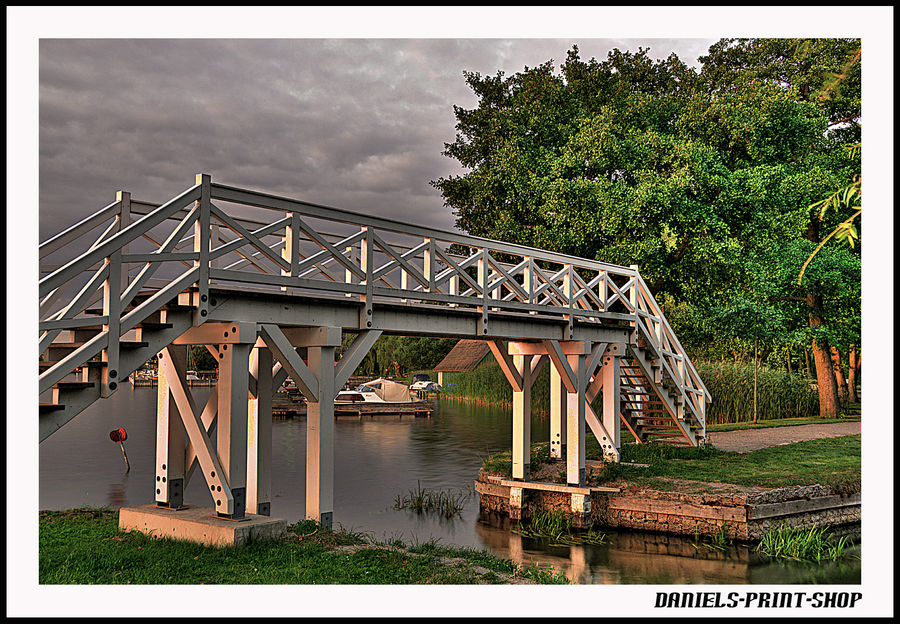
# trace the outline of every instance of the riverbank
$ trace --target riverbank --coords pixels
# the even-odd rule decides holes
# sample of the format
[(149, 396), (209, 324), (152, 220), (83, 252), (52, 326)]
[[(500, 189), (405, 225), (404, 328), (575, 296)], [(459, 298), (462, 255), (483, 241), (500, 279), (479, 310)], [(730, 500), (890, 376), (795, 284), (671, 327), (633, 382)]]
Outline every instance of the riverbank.
[(649, 530), (686, 535), (721, 533), (733, 539), (757, 541), (768, 531), (781, 525), (805, 528), (826, 526), (852, 528), (861, 518), (860, 486), (861, 482), (860, 435), (810, 440), (744, 452), (724, 451), (709, 445), (698, 447), (677, 447), (657, 445), (623, 445), (621, 463), (603, 463), (599, 445), (588, 443), (585, 485), (578, 488), (565, 485), (565, 461), (550, 458), (547, 443), (532, 445), (531, 472), (528, 482), (512, 482), (510, 453), (499, 453), (485, 460), (475, 484), (482, 511), (502, 514), (523, 522), (539, 513), (562, 512), (577, 526)]
[(290, 525), (286, 538), (254, 542), (238, 548), (216, 548), (189, 542), (152, 538), (138, 532), (120, 533), (118, 529), (118, 512), (110, 509), (80, 508), (62, 511), (42, 511), (39, 515), (39, 583), (45, 584), (568, 584), (564, 576), (553, 571), (524, 566), (475, 549), (439, 546), (434, 540), (410, 546), (399, 540), (377, 541), (362, 533), (327, 529), (311, 521)]

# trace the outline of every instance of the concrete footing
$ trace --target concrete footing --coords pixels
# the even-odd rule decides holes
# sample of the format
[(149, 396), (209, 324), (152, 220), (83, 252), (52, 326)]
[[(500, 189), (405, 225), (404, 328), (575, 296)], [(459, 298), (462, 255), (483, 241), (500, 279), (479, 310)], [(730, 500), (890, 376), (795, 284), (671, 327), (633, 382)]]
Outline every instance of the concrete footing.
[(119, 512), (119, 531), (137, 530), (152, 536), (188, 541), (213, 546), (239, 546), (252, 541), (281, 538), (286, 532), (286, 520), (247, 513), (244, 520), (236, 521), (218, 517), (214, 509), (188, 506), (177, 511), (159, 507), (154, 504), (147, 504), (138, 506), (121, 508)]

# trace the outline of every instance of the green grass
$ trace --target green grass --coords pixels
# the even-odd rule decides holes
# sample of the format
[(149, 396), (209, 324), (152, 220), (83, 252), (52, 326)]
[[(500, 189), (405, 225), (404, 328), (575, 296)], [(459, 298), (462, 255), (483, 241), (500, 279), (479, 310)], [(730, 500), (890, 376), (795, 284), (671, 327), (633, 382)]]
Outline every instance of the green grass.
[[(118, 512), (107, 509), (82, 508), (64, 511), (42, 511), (39, 515), (39, 581), (43, 584), (448, 584), (503, 583), (510, 577), (527, 578), (539, 583), (566, 583), (565, 577), (553, 571), (527, 567), (479, 551), (431, 546), (406, 548), (398, 540), (378, 544), (359, 532), (332, 531), (309, 521), (290, 525), (288, 539), (255, 542), (241, 547), (214, 548), (187, 542), (153, 538), (137, 532), (118, 533)], [(474, 566), (482, 566), (486, 571), (477, 570)], [(352, 551), (341, 547), (356, 547)]]
[[(675, 447), (683, 456), (663, 456), (673, 451), (654, 450), (653, 445), (629, 445), (623, 449), (623, 461), (632, 461), (651, 464), (645, 469), (618, 465), (605, 467), (609, 480), (632, 477), (645, 478), (659, 477), (707, 482), (721, 482), (744, 486), (768, 487), (772, 488), (803, 485), (822, 484), (840, 492), (858, 491), (861, 478), (861, 435), (855, 435), (794, 443), (740, 454), (722, 451), (709, 447)], [(660, 457), (654, 457), (654, 453), (661, 453)]]
[(858, 415), (843, 415), (838, 419), (829, 419), (816, 417), (806, 418), (787, 418), (771, 420), (760, 420), (756, 423), (751, 422), (707, 424), (707, 432), (715, 432), (769, 428), (815, 424), (833, 424), (837, 422), (859, 422), (862, 418)]
[(828, 534), (829, 527), (803, 529), (786, 527), (782, 525), (775, 529), (767, 531), (757, 546), (757, 551), (771, 558), (807, 561), (819, 563), (823, 560), (838, 560), (846, 557), (849, 549), (853, 547), (853, 542), (847, 537), (836, 538)]
[[(743, 486), (778, 487), (818, 484), (829, 486), (840, 492), (858, 492), (861, 476), (861, 435), (852, 435), (772, 447), (742, 454), (722, 451), (710, 446), (690, 447), (670, 446), (659, 444), (623, 444), (621, 462), (649, 464), (648, 468), (617, 464), (607, 464), (598, 474), (595, 484), (622, 481), (650, 485), (661, 488), (667, 487), (661, 478), (688, 480), (703, 482), (724, 482)], [(482, 469), (489, 473), (510, 476), (511, 466), (508, 453), (500, 453), (483, 461)], [(601, 455), (599, 445), (589, 437), (585, 455), (590, 459), (599, 459)], [(532, 446), (532, 470), (538, 469), (534, 458), (549, 444), (542, 443)]]

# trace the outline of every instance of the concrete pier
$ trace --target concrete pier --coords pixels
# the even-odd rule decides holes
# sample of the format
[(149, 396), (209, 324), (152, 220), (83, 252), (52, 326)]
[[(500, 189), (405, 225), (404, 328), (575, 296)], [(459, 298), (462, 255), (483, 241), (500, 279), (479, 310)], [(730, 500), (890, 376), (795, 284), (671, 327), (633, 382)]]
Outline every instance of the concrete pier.
[(219, 517), (213, 508), (197, 507), (188, 506), (179, 510), (162, 508), (152, 504), (121, 508), (119, 514), (119, 531), (139, 531), (154, 537), (190, 541), (212, 546), (239, 546), (255, 541), (267, 539), (277, 539), (286, 534), (286, 520), (248, 513), (243, 520), (233, 520)]

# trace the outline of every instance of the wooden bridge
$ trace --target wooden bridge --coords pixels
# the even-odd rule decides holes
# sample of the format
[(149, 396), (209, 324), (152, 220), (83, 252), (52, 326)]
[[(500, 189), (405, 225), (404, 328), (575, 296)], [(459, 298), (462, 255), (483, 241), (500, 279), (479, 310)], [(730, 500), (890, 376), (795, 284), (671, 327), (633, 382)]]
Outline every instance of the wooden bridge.
[[(551, 455), (566, 459), (568, 484), (584, 485), (585, 437), (589, 428), (609, 458), (618, 460), (621, 424), (640, 442), (658, 440), (695, 445), (705, 436), (705, 408), (711, 397), (637, 269), (379, 218), (211, 182), (210, 175), (197, 175), (195, 184), (163, 205), (141, 202), (120, 191), (113, 203), (40, 245), (40, 440), (46, 439), (95, 401), (108, 397), (152, 356), (159, 358), (155, 504), (180, 509), (186, 483), (199, 468), (220, 516), (239, 520), (247, 513), (269, 515), (271, 498), (271, 413), (273, 392), (289, 374), (307, 399), (306, 516), (330, 525), (333, 511), (334, 397), (381, 334), (485, 339), (513, 388), (513, 479), (529, 479), (531, 388), (542, 365), (551, 362)], [(187, 346), (204, 345), (219, 361), (219, 385), (204, 406), (195, 403), (185, 381)], [(602, 410), (596, 415), (590, 405), (602, 393)], [(348, 349), (341, 345), (346, 333), (357, 335)]]

